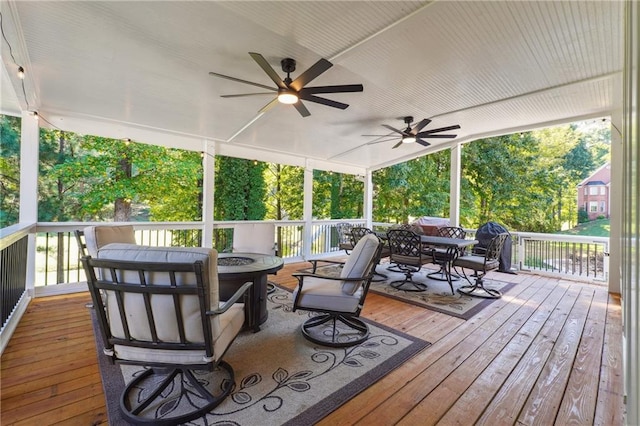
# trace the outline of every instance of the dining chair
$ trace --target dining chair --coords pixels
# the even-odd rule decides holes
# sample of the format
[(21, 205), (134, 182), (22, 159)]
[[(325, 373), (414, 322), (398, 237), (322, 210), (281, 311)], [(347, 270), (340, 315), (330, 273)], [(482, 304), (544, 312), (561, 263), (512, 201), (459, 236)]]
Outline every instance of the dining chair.
[[(428, 277), (439, 281), (458, 281), (460, 278), (458, 274), (448, 272), (446, 267), (458, 257), (464, 254), (465, 250), (463, 249), (451, 249), (434, 247), (430, 249), (434, 262), (440, 266), (438, 271), (427, 274)], [(437, 229), (438, 236), (449, 238), (464, 239), (466, 238), (466, 231), (460, 227), (441, 227)], [(449, 274), (450, 280), (448, 277)]]
[(391, 286), (400, 290), (417, 292), (427, 290), (427, 284), (413, 280), (413, 275), (419, 272), (424, 264), (433, 262), (433, 258), (430, 252), (425, 252), (419, 235), (412, 231), (404, 229), (392, 229), (387, 232), (388, 241), (390, 252), (390, 261), (396, 264), (400, 271), (405, 274), (404, 280), (397, 280), (390, 283)]
[[(458, 292), (472, 296), (485, 298), (496, 299), (501, 297), (501, 293), (499, 290), (488, 288), (484, 286), (484, 277), (490, 271), (498, 269), (500, 265), (500, 255), (505, 242), (509, 234), (505, 232), (497, 235), (491, 239), (486, 249), (475, 247), (472, 253), (463, 255), (454, 260), (453, 266), (461, 268), (465, 279), (470, 283), (468, 285), (458, 288)], [(467, 274), (466, 274), (465, 269), (470, 269), (474, 272), (471, 278), (475, 278), (473, 284)]]

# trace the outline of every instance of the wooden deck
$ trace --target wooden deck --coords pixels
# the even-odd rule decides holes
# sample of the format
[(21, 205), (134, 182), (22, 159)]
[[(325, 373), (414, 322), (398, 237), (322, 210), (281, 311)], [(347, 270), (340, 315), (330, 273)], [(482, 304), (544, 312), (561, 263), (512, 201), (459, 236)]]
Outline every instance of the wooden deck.
[[(497, 425), (622, 425), (624, 413), (621, 344), (621, 310), (619, 297), (608, 294), (605, 288), (577, 282), (526, 274), (511, 277), (518, 284), (498, 300), (467, 321), (373, 294), (367, 298), (363, 316), (429, 341), (432, 345), (326, 417), (320, 424), (405, 425), (468, 425), (472, 424)], [(57, 423), (79, 425), (107, 424), (104, 398), (97, 363), (97, 356), (89, 314), (85, 306), (90, 300), (88, 293), (35, 299), (30, 305), (1, 359), (1, 404), (0, 425), (41, 425)], [(289, 273), (307, 264), (290, 264), (272, 280), (291, 288), (296, 285)]]

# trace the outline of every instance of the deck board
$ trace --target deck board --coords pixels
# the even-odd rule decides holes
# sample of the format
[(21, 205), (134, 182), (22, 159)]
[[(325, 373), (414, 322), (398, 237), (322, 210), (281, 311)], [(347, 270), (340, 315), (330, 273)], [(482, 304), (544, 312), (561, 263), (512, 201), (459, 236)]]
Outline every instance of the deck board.
[[(505, 295), (466, 321), (372, 293), (367, 299), (362, 316), (429, 341), (431, 345), (327, 416), (320, 425), (375, 424), (440, 425), (497, 424), (569, 424), (622, 425), (624, 417), (620, 298), (590, 284), (522, 273), (516, 276), (496, 275), (496, 279), (517, 282)], [(96, 349), (87, 304), (91, 301), (88, 293), (36, 299), (32, 301), (1, 359), (1, 424), (107, 424), (105, 401), (98, 370)], [(271, 280), (286, 288), (293, 289), (298, 281), (290, 274), (308, 264), (288, 264)]]

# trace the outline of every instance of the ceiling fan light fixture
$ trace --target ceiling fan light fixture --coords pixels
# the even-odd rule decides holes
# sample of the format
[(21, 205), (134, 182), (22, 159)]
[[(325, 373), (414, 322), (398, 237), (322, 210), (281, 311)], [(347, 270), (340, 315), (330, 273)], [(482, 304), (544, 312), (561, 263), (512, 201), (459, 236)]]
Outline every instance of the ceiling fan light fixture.
[(402, 139), (402, 143), (415, 143), (416, 141), (416, 137), (410, 136), (404, 136)]
[(280, 103), (287, 104), (295, 104), (299, 99), (297, 93), (291, 90), (281, 89), (280, 88), (278, 95), (278, 100)]

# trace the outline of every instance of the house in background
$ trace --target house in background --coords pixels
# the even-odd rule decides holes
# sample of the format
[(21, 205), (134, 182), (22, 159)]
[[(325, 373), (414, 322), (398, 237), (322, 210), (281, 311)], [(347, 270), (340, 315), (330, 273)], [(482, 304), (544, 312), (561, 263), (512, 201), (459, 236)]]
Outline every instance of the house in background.
[(587, 212), (589, 220), (594, 220), (602, 216), (606, 218), (610, 218), (610, 195), (611, 167), (610, 163), (606, 163), (581, 182), (577, 187), (578, 195), (578, 209), (583, 209)]

